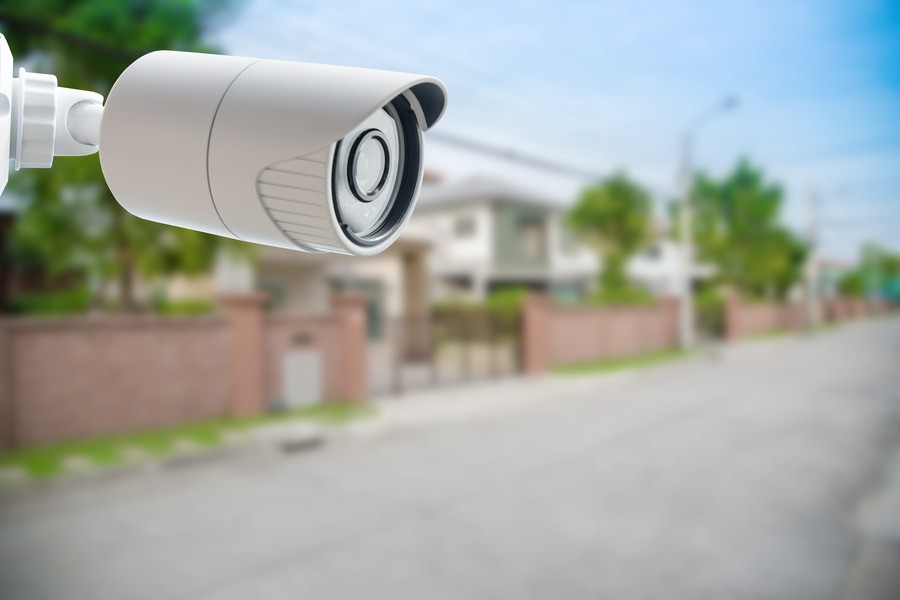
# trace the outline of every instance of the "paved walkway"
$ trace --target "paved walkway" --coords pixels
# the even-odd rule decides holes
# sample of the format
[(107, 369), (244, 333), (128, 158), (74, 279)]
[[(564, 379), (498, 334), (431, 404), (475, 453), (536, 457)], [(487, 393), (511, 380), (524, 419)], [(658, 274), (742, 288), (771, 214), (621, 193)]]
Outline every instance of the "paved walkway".
[(857, 324), (814, 337), (751, 343), (725, 351), (719, 359), (700, 359), (602, 379), (545, 379), (443, 391), (386, 405), (382, 420), (360, 425), (320, 451), (284, 456), (260, 454), (6, 500), (0, 506), (0, 596), (18, 599), (77, 599), (456, 598), (868, 598), (897, 596), (893, 551), (900, 543), (900, 470), (896, 456), (900, 433), (900, 319)]

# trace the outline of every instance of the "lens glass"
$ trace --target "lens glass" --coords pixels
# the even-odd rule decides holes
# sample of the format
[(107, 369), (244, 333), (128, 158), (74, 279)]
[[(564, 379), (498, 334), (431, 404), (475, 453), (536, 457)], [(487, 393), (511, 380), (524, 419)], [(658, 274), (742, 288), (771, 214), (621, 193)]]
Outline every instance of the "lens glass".
[(348, 235), (365, 242), (377, 239), (392, 210), (404, 177), (406, 160), (405, 139), (399, 116), (395, 107), (388, 105), (369, 116), (336, 145), (333, 161), (333, 177), (332, 181), (336, 216)]
[(387, 149), (383, 138), (374, 134), (366, 139), (358, 146), (355, 157), (350, 158), (356, 161), (353, 170), (355, 188), (362, 194), (366, 196), (374, 195), (383, 184), (387, 174)]

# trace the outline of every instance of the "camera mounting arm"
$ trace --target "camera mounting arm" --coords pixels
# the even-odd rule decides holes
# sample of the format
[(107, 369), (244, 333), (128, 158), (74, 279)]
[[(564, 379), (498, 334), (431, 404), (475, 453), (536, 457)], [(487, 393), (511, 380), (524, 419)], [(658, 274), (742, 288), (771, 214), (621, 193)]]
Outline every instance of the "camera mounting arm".
[[(19, 68), (18, 77), (13, 77), (13, 57), (5, 37), (0, 33), (0, 162), (5, 163), (12, 159), (16, 170), (23, 168), (51, 168), (53, 156), (83, 156), (98, 152), (100, 124), (103, 111), (103, 97), (97, 93), (58, 86), (54, 75), (27, 72), (24, 68)], [(0, 169), (0, 193), (4, 189), (8, 180), (8, 169)]]

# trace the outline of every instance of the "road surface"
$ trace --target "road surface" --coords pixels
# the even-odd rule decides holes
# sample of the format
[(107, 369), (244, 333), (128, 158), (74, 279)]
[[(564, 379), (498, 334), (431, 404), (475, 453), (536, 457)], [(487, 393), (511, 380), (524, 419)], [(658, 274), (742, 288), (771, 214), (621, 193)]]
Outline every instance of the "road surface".
[[(459, 402), (505, 408), (399, 429), (389, 429), (328, 444), (320, 450), (283, 456), (251, 453), (223, 460), (0, 499), (0, 597), (18, 600), (87, 599), (446, 599), (708, 598), (787, 599), (894, 596), (891, 526), (900, 525), (900, 513), (883, 500), (896, 475), (900, 429), (900, 318), (851, 325), (807, 338), (752, 342), (725, 351), (719, 359), (701, 358), (631, 374), (595, 379), (547, 379), (459, 389)], [(533, 399), (518, 406), (505, 401), (520, 393)]]

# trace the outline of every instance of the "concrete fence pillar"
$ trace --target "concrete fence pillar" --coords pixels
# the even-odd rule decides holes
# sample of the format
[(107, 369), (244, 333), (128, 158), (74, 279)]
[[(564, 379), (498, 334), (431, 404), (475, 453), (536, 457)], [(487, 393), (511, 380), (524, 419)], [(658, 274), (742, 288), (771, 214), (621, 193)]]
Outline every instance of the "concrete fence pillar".
[(664, 320), (664, 343), (667, 347), (674, 348), (679, 345), (678, 332), (679, 298), (669, 296), (661, 299), (660, 304)]
[(340, 373), (341, 389), (341, 399), (346, 401), (363, 402), (369, 397), (368, 372), (368, 350), (366, 309), (368, 300), (365, 296), (354, 294), (337, 294), (332, 297), (332, 306), (339, 323)]
[(741, 332), (741, 300), (737, 293), (730, 293), (726, 296), (724, 310), (724, 339), (727, 341), (736, 341), (740, 338)]
[(227, 322), (230, 335), (230, 398), (229, 405), (231, 414), (235, 416), (247, 416), (261, 413), (266, 409), (265, 398), (263, 328), (265, 293), (230, 293), (219, 296), (219, 304)]
[(532, 295), (525, 299), (522, 312), (522, 325), (521, 344), (523, 369), (525, 374), (531, 376), (541, 375), (550, 368), (550, 322), (552, 307), (551, 299), (545, 295)]
[(833, 303), (831, 298), (826, 298), (821, 301), (821, 308), (822, 322), (826, 323), (830, 323), (834, 322), (834, 314)]
[(13, 362), (12, 333), (7, 323), (0, 319), (0, 450), (5, 450), (15, 448), (17, 444), (15, 405), (13, 382)]
[(803, 304), (791, 301), (781, 303), (782, 310), (785, 315), (785, 322), (783, 327), (790, 331), (803, 331), (806, 322)]

